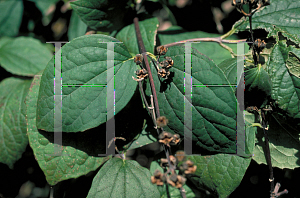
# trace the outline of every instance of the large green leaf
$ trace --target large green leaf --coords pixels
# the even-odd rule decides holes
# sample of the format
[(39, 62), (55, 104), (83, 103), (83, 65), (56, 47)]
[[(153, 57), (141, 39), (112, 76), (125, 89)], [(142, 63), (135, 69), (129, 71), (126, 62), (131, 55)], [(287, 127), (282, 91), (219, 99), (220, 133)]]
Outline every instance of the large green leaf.
[[(277, 121), (275, 117), (271, 117), (269, 120), (269, 128), (266, 132), (268, 133), (269, 144), (272, 163), (272, 167), (277, 167), (282, 169), (287, 168), (292, 169), (300, 167), (300, 152), (299, 154), (300, 146), (299, 131), (294, 131), (284, 126)], [(265, 157), (265, 151), (264, 134), (262, 129), (258, 127), (258, 131), (256, 137), (256, 142), (253, 159), (260, 164), (267, 164)]]
[(93, 180), (91, 188), (87, 197), (92, 198), (104, 197), (111, 198), (119, 197), (121, 198), (125, 197), (140, 198), (157, 198), (160, 194), (156, 186), (150, 182), (151, 174), (149, 170), (139, 165), (136, 161), (130, 160), (123, 160), (119, 158), (113, 158), (104, 164), (104, 165), (99, 171)]
[[(102, 155), (105, 151), (105, 138), (98, 135), (100, 131), (89, 132), (78, 134), (63, 134), (62, 147), (59, 145), (53, 142), (53, 133), (48, 133), (37, 130), (36, 123), (36, 109), (40, 83), (41, 79), (41, 75), (36, 75), (31, 85), (29, 93), (26, 99), (27, 112), (26, 116), (27, 124), (27, 133), (30, 145), (33, 150), (36, 159), (40, 167), (43, 171), (46, 177), (47, 182), (51, 185), (54, 185), (59, 182), (65, 180), (78, 177), (96, 169), (107, 159), (103, 157), (97, 157), (97, 152)], [(61, 155), (58, 154), (54, 155), (56, 149), (61, 149)], [(89, 149), (92, 144), (94, 148)], [(96, 158), (91, 154), (96, 154)], [(95, 141), (96, 138), (100, 141)]]
[(6, 42), (0, 48), (0, 62), (1, 66), (5, 68), (8, 71), (14, 74), (25, 76), (34, 76), (36, 73), (45, 68), (50, 59), (51, 59), (52, 55), (48, 48), (38, 40), (31, 38), (23, 37), (19, 37)]
[[(158, 36), (159, 40), (158, 43), (159, 45), (163, 45), (188, 39), (198, 38), (215, 37), (219, 37), (222, 35), (208, 33), (200, 31), (190, 32), (185, 31), (180, 27), (174, 26), (167, 30), (158, 32)], [(219, 45), (218, 43), (214, 42), (202, 42), (200, 43), (196, 43), (191, 45), (200, 52), (206, 55), (216, 63), (214, 64), (218, 64), (227, 59), (231, 58), (231, 55), (229, 51)], [(235, 53), (236, 53), (236, 45), (238, 44), (224, 44), (226, 45), (231, 48), (232, 48)], [(237, 37), (236, 36), (232, 36), (227, 39), (237, 39)]]
[(287, 112), (288, 115), (293, 118), (300, 118), (300, 78), (291, 73), (288, 69), (291, 67), (291, 63), (296, 67), (297, 62), (292, 61), (289, 52), (293, 52), (294, 56), (300, 57), (300, 50), (295, 48), (291, 46), (287, 47), (285, 43), (280, 41), (278, 44), (276, 44), (269, 58), (268, 65), (268, 72), (270, 76), (272, 83), (272, 88), (271, 97), (275, 100), (277, 105), (282, 109)]
[(192, 175), (188, 177), (197, 187), (207, 189), (214, 193), (221, 198), (225, 198), (229, 196), (239, 185), (242, 180), (245, 173), (250, 163), (251, 158), (245, 158), (234, 155), (228, 154), (216, 154), (218, 155), (206, 156), (195, 156), (191, 155), (186, 158), (193, 161), (197, 168), (196, 172)]
[(23, 10), (23, 2), (18, 0), (3, 0), (5, 1), (0, 1), (0, 36), (15, 36), (18, 34), (20, 25), (22, 20)]
[(28, 143), (28, 139), (26, 135), (26, 122), (25, 118), (26, 108), (24, 101), (27, 94), (30, 86), (31, 80), (23, 80), (15, 78), (9, 78), (4, 80), (0, 84), (0, 147), (1, 153), (0, 158), (0, 162), (7, 164), (11, 168), (13, 168), (13, 164), (21, 157)]
[[(252, 25), (253, 29), (264, 29), (269, 32), (268, 37), (273, 36), (278, 36), (278, 32), (280, 32), (286, 37), (295, 42), (299, 44), (300, 42), (299, 32), (300, 30), (300, 1), (296, 0), (271, 0), (271, 5), (267, 6), (253, 15), (252, 20)], [(246, 21), (243, 18), (235, 24), (233, 27), (240, 31), (245, 30), (250, 28), (248, 17)]]
[[(154, 53), (154, 48), (156, 41), (156, 36), (157, 30), (159, 23), (157, 18), (155, 17), (156, 18), (152, 18), (141, 21), (139, 21), (139, 25), (145, 48), (147, 52)], [(135, 30), (134, 24), (130, 24), (132, 25), (127, 26), (120, 31), (116, 36), (117, 39), (123, 42), (131, 53), (135, 54), (139, 54), (139, 48), (136, 35)]]
[[(193, 85), (204, 84), (199, 87), (193, 87), (192, 94), (192, 139), (198, 146), (209, 151), (232, 153), (236, 153), (236, 128), (237, 102), (232, 88), (227, 86), (211, 86), (207, 87), (204, 85), (228, 85), (229, 83), (221, 70), (210, 60), (205, 56), (201, 54), (196, 50), (192, 48), (192, 79)], [(161, 114), (167, 117), (169, 123), (165, 130), (184, 135), (184, 105), (191, 104), (188, 102), (184, 104), (184, 98), (185, 56), (185, 48), (180, 46), (170, 47), (166, 55), (171, 57), (174, 61), (174, 66), (170, 69), (174, 76), (167, 80), (158, 79), (157, 72), (154, 66), (152, 68), (153, 77), (156, 89)], [(148, 82), (146, 92), (150, 96), (150, 88)]]
[[(228, 197), (240, 184), (247, 169), (250, 163), (251, 158), (244, 158), (236, 155), (226, 154), (217, 154), (215, 155), (207, 156), (191, 155), (186, 157), (195, 163), (194, 164), (198, 167), (197, 168), (196, 172), (188, 177), (199, 189), (203, 188), (208, 190), (216, 194), (220, 198), (224, 197)], [(246, 113), (246, 131), (245, 146), (247, 154), (253, 154), (256, 127), (252, 127), (249, 121), (252, 121), (255, 115)]]
[(261, 107), (265, 106), (270, 96), (272, 87), (270, 78), (267, 72), (263, 69), (261, 65), (260, 64), (256, 67), (248, 68), (249, 67), (246, 68), (245, 73), (245, 88), (246, 90), (245, 97), (247, 101), (247, 106), (254, 106)]
[[(158, 189), (160, 193), (160, 198), (169, 198), (167, 197), (176, 198), (182, 198), (180, 191), (180, 190), (170, 185), (167, 186), (165, 185), (161, 186), (157, 186)], [(195, 189), (191, 189), (186, 183), (183, 185), (184, 191), (185, 189), (186, 198), (205, 197), (200, 192)], [(153, 161), (152, 163), (151, 161), (150, 172), (152, 174), (156, 171), (154, 170), (159, 170), (163, 173), (164, 171), (157, 161)], [(179, 174), (178, 171), (177, 169), (176, 173)], [(167, 189), (168, 187), (168, 191)]]
[[(71, 86), (74, 85), (104, 85), (114, 79), (107, 79), (107, 42), (117, 42), (119, 41), (109, 36), (101, 35), (86, 35), (73, 40), (62, 47), (62, 83), (69, 86), (63, 86), (62, 91), (62, 130), (65, 132), (76, 132), (81, 131), (98, 126), (102, 123), (106, 122), (110, 117), (106, 118), (107, 107), (106, 109), (107, 93), (107, 87), (95, 86), (90, 87), (84, 86)], [(137, 83), (132, 79), (136, 66), (131, 56), (124, 45), (120, 43), (114, 43), (114, 68), (109, 69), (114, 70), (115, 78), (115, 114), (125, 107), (135, 92)], [(37, 111), (37, 124), (38, 128), (48, 131), (54, 131), (54, 90), (53, 86), (54, 72), (54, 57), (48, 64), (44, 72), (41, 80)], [(114, 109), (108, 109), (109, 112)]]
[(124, 20), (126, 19), (125, 15), (129, 10), (127, 5), (127, 1), (121, 0), (116, 0), (112, 1), (106, 0), (78, 0), (70, 3), (75, 12), (79, 15), (83, 22), (85, 22), (90, 28), (106, 32), (122, 28), (125, 24)]
[(81, 36), (85, 34), (87, 29), (87, 25), (83, 22), (77, 14), (78, 13), (72, 12), (71, 19), (70, 18), (70, 23), (68, 31), (68, 36), (69, 40), (72, 40), (77, 37)]

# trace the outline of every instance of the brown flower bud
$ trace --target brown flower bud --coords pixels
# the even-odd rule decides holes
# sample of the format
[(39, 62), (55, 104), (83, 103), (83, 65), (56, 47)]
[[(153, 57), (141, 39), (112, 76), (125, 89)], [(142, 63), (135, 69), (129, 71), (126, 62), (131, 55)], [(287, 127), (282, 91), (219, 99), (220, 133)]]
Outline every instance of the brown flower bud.
[(180, 136), (178, 134), (174, 134), (173, 136), (173, 140), (171, 141), (170, 145), (175, 145), (179, 143), (180, 141)]
[(170, 147), (169, 143), (173, 140), (173, 135), (171, 133), (164, 131), (157, 137), (159, 138), (159, 142), (164, 144)]

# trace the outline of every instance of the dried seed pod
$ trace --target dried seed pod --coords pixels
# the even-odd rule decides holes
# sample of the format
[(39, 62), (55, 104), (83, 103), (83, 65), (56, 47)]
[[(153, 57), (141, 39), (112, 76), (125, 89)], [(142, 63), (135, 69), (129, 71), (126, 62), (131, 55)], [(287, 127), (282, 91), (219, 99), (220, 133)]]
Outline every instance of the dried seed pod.
[(167, 125), (168, 121), (168, 118), (167, 120), (165, 116), (161, 116), (157, 118), (156, 123), (158, 127), (163, 127)]
[(165, 55), (168, 49), (169, 48), (165, 48), (164, 46), (158, 46), (156, 49), (158, 54), (161, 55)]
[(255, 40), (254, 45), (254, 46), (258, 52), (261, 52), (266, 46), (266, 44), (264, 40), (259, 39)]
[(171, 133), (164, 131), (157, 137), (159, 138), (159, 142), (164, 144), (170, 147), (169, 143), (173, 140), (173, 135)]
[[(161, 161), (160, 166), (163, 167), (169, 167), (168, 159), (162, 158), (159, 160)], [(169, 156), (171, 165), (176, 166), (177, 161), (175, 157), (172, 155)]]
[(155, 170), (154, 175), (155, 176), (151, 176), (151, 181), (154, 185), (154, 183), (157, 185), (163, 185), (164, 183), (164, 181), (162, 181), (167, 179), (165, 178), (163, 172), (162, 174), (159, 170)]
[(148, 74), (147, 70), (143, 68), (144, 69), (140, 69), (136, 71), (136, 74), (139, 79), (144, 78), (147, 76), (148, 76)]
[(141, 54), (137, 54), (134, 58), (134, 62), (138, 65), (142, 63), (143, 59), (143, 56)]
[(184, 177), (180, 175), (177, 175), (174, 173), (170, 175), (167, 181), (168, 183), (174, 187), (179, 188), (181, 188), (186, 181), (186, 177), (185, 179)]
[(163, 61), (159, 63), (160, 65), (160, 67), (165, 68), (167, 68), (169, 64), (170, 63), (166, 60)]
[(176, 166), (176, 162), (177, 162), (176, 158), (172, 155), (169, 156), (171, 164), (174, 166)]
[(197, 168), (196, 164), (195, 166), (194, 163), (192, 161), (188, 160), (187, 161), (183, 163), (180, 167), (180, 170), (184, 171), (185, 174), (191, 174), (195, 173), (195, 172)]
[(166, 56), (165, 59), (167, 60), (164, 60), (168, 62), (168, 66), (165, 68), (169, 68), (173, 66), (174, 62), (171, 57)]
[(170, 145), (175, 145), (179, 143), (180, 141), (180, 136), (178, 134), (174, 134), (173, 136), (173, 140), (171, 141)]
[(170, 72), (168, 70), (164, 69), (159, 69), (158, 73), (160, 77), (165, 78), (167, 79), (170, 74)]
[(177, 151), (175, 155), (177, 159), (178, 162), (180, 162), (184, 160), (185, 160), (186, 156), (185, 157), (185, 152), (183, 151)]

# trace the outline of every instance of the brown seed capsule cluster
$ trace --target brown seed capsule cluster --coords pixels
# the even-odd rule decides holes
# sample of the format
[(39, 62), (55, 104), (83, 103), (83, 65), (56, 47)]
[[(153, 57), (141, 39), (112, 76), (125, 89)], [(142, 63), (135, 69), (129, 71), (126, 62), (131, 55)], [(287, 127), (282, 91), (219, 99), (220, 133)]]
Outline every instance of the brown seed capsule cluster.
[[(151, 182), (154, 184), (159, 185), (163, 185), (163, 183), (167, 183), (174, 187), (179, 188), (180, 188), (185, 184), (186, 180), (185, 175), (195, 173), (197, 167), (193, 162), (189, 160), (185, 161), (186, 159), (184, 151), (177, 151), (176, 154), (176, 158), (172, 155), (169, 156), (171, 167), (169, 167), (168, 159), (161, 159), (161, 161), (160, 166), (164, 168), (168, 167), (169, 171), (168, 169), (165, 173), (161, 173), (158, 169), (154, 172), (154, 176), (151, 177)], [(176, 174), (176, 169), (182, 170), (181, 171), (185, 174), (181, 175)], [(178, 167), (178, 163), (183, 161), (183, 162), (180, 167), (179, 165)]]
[(264, 40), (258, 39), (256, 41), (255, 39), (254, 46), (255, 48), (258, 53), (262, 52), (262, 51), (266, 46), (266, 44)]
[(164, 144), (168, 146), (169, 148), (171, 144), (172, 145), (175, 145), (179, 143), (180, 141), (180, 136), (178, 134), (174, 134), (174, 135), (168, 132), (164, 131), (157, 137), (159, 138), (159, 142)]
[(158, 75), (163, 78), (168, 79), (168, 77), (170, 74), (170, 73), (169, 69), (173, 66), (174, 62), (171, 57), (166, 56), (164, 61), (163, 61), (159, 63), (160, 69), (158, 71)]
[(148, 77), (148, 74), (147, 70), (143, 68), (144, 69), (140, 69), (136, 71), (136, 76), (137, 74), (138, 79), (144, 79), (147, 75)]
[(186, 161), (182, 164), (180, 164), (182, 165), (178, 168), (186, 174), (192, 174), (196, 172), (197, 166), (195, 165), (194, 164), (192, 161), (188, 160)]

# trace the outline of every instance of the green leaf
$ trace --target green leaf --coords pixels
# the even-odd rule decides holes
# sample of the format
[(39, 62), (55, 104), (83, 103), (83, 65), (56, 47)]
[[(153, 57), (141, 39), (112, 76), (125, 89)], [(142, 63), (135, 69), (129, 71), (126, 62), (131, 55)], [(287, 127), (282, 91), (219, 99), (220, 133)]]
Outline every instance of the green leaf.
[(245, 145), (245, 153), (248, 154), (253, 154), (255, 145), (255, 136), (257, 132), (257, 127), (252, 126), (252, 122), (253, 124), (255, 121), (255, 115), (246, 111), (244, 111), (245, 119), (245, 124), (246, 128), (245, 139), (246, 144)]
[(8, 42), (12, 40), (13, 40), (13, 38), (4, 36), (5, 37), (1, 37), (0, 40), (0, 50), (1, 48), (1, 47), (7, 43)]
[(245, 90), (248, 90), (245, 94), (245, 98), (247, 99), (247, 106), (254, 106), (261, 107), (265, 106), (271, 93), (272, 86), (270, 78), (267, 72), (263, 69), (261, 65), (259, 64), (258, 66), (250, 69), (246, 66), (245, 75)]
[(83, 22), (87, 24), (90, 28), (101, 31), (108, 32), (122, 28), (126, 24), (124, 23), (126, 13), (128, 13), (129, 9), (127, 9), (127, 1), (121, 0), (107, 1), (109, 0), (76, 0), (78, 1), (71, 2), (71, 6), (78, 15), (79, 15)]
[[(95, 141), (95, 139), (100, 139), (101, 135), (97, 137), (96, 134), (99, 134), (99, 130), (92, 133), (88, 132), (79, 134), (74, 134), (71, 136), (67, 134), (63, 134), (62, 147), (60, 145), (53, 143), (53, 133), (49, 133), (38, 131), (36, 124), (36, 109), (40, 83), (41, 79), (41, 75), (36, 75), (30, 87), (30, 91), (26, 99), (27, 113), (26, 117), (27, 123), (27, 133), (30, 145), (33, 150), (36, 159), (40, 167), (43, 171), (46, 177), (47, 182), (51, 185), (54, 185), (59, 182), (65, 180), (72, 178), (76, 178), (89, 172), (97, 169), (107, 158), (101, 157), (93, 157), (91, 150), (96, 153), (103, 154), (103, 149), (105, 149), (105, 137), (103, 142)], [(54, 155), (55, 149), (61, 149), (61, 155)], [(94, 148), (89, 149), (90, 144), (94, 146)]]
[[(170, 185), (167, 186), (165, 185), (161, 186), (157, 186), (158, 189), (160, 193), (160, 197), (163, 198), (171, 197), (172, 198), (182, 198), (180, 191), (180, 190)], [(200, 192), (195, 189), (191, 189), (186, 183), (183, 186), (183, 187), (186, 192), (186, 198), (190, 198), (201, 197), (203, 196)], [(157, 161), (152, 161), (151, 164), (150, 168), (150, 172), (152, 175), (155, 171), (156, 170), (160, 170), (160, 172), (164, 173), (164, 171)], [(176, 170), (176, 173), (179, 174), (178, 172), (180, 171)], [(168, 186), (168, 191), (167, 189)]]
[(156, 142), (157, 142), (157, 138), (151, 134), (155, 134), (156, 132), (157, 131), (153, 128), (148, 127), (146, 123), (141, 133), (136, 136), (134, 141), (131, 143), (130, 143), (123, 148), (126, 148), (127, 150), (132, 149), (139, 148), (146, 145)]
[[(154, 48), (156, 41), (156, 37), (157, 29), (159, 25), (158, 19), (156, 17), (148, 19), (141, 21), (139, 21), (139, 25), (145, 48), (147, 52), (154, 53)], [(130, 52), (134, 54), (139, 54), (139, 48), (137, 38), (136, 36), (134, 24), (131, 24), (131, 25), (124, 27), (116, 36), (117, 39), (123, 42)]]
[(300, 59), (297, 55), (292, 52), (289, 52), (289, 53), (286, 65), (289, 70), (289, 72), (299, 78), (300, 78)]
[[(164, 31), (159, 31), (158, 34), (159, 41), (158, 42), (159, 45), (163, 45), (188, 39), (198, 38), (215, 37), (219, 37), (222, 35), (208, 33), (200, 31), (188, 32), (177, 26), (174, 26), (169, 29)], [(202, 43), (198, 43), (192, 44), (192, 47), (196, 49), (200, 52), (204, 54), (214, 61), (217, 65), (226, 59), (232, 58), (230, 52), (219, 45), (218, 43), (214, 42), (200, 42)], [(224, 44), (227, 46), (233, 49), (233, 52), (236, 53), (236, 45), (238, 44)], [(237, 37), (236, 36), (232, 36), (227, 39), (237, 39)]]
[(1, 23), (0, 30), (0, 37), (3, 36), (14, 36), (18, 35), (19, 31), (19, 28), (22, 20), (23, 10), (23, 3), (22, 1), (4, 0), (5, 1), (0, 1), (0, 25)]
[[(277, 37), (279, 31), (286, 37), (296, 43), (300, 44), (299, 30), (300, 32), (300, 22), (299, 18), (300, 14), (300, 1), (296, 0), (272, 0), (270, 5), (265, 7), (259, 11), (254, 14), (252, 18), (252, 29), (264, 29), (269, 32), (268, 37), (274, 36)], [(234, 26), (238, 31), (241, 31), (250, 29), (248, 17), (246, 21), (242, 18), (241, 20), (237, 22)]]
[[(275, 103), (288, 114), (291, 118), (300, 118), (300, 110), (299, 112), (300, 104), (300, 78), (291, 73), (292, 72), (288, 69), (291, 68), (291, 57), (288, 52), (291, 52), (299, 58), (300, 56), (300, 50), (295, 48), (291, 46), (287, 47), (285, 43), (280, 41), (275, 46), (269, 58), (268, 65), (268, 72), (270, 76), (272, 83), (272, 88), (271, 97), (276, 101)], [(292, 62), (293, 66), (297, 67), (296, 62)]]
[[(113, 109), (107, 109), (106, 105), (107, 95), (107, 88), (102, 86), (94, 86), (90, 87), (84, 86), (72, 86), (73, 85), (106, 85), (108, 81), (114, 79), (107, 79), (107, 42), (117, 42), (119, 41), (109, 36), (101, 35), (87, 35), (74, 39), (62, 47), (62, 84), (71, 86), (62, 86), (62, 130), (65, 132), (76, 132), (81, 131), (98, 126), (111, 118), (106, 116), (106, 111), (113, 111)], [(124, 108), (134, 94), (138, 83), (132, 79), (136, 68), (133, 58), (129, 53), (124, 45), (120, 43), (114, 43), (114, 68), (109, 69), (114, 70), (115, 78), (115, 115)], [(37, 124), (38, 128), (48, 131), (54, 131), (54, 90), (53, 86), (54, 72), (54, 56), (46, 67), (41, 80), (41, 85), (38, 102), (37, 113)]]
[(85, 34), (87, 29), (87, 25), (83, 22), (77, 14), (78, 13), (72, 12), (68, 33), (68, 36), (69, 40), (72, 40), (77, 37), (81, 36)]
[(155, 198), (159, 197), (159, 192), (156, 186), (152, 184), (150, 180), (151, 176), (149, 170), (139, 165), (136, 161), (130, 160), (123, 160), (119, 158), (113, 158), (105, 163), (103, 167), (99, 171), (93, 180), (91, 188), (87, 197), (89, 198), (108, 197), (128, 197), (151, 198)]
[[(282, 169), (287, 168), (292, 169), (300, 167), (300, 153), (299, 155), (300, 146), (299, 131), (293, 131), (289, 130), (282, 125), (272, 116), (269, 120), (269, 130), (265, 131), (268, 133), (269, 144), (272, 163), (272, 167), (277, 167)], [(253, 159), (259, 164), (267, 164), (265, 157), (265, 151), (264, 134), (262, 129), (258, 127), (258, 131), (256, 137), (256, 141)]]
[(224, 198), (228, 197), (240, 184), (247, 169), (250, 163), (251, 158), (245, 158), (234, 155), (226, 154), (216, 154), (218, 155), (206, 156), (199, 156), (193, 155), (187, 156), (187, 159), (192, 160), (197, 167), (196, 172), (188, 177), (199, 189), (204, 188), (210, 191), (216, 193), (217, 197)]
[(12, 170), (13, 164), (19, 159), (21, 158), (22, 154), (25, 150), (28, 143), (28, 139), (26, 133), (26, 119), (25, 121), (26, 107), (24, 101), (29, 89), (32, 80), (23, 80), (16, 78), (9, 78), (4, 80), (0, 84), (0, 127), (0, 147), (1, 153), (0, 158), (0, 162), (7, 164)]
[[(192, 138), (194, 142), (199, 147), (209, 151), (217, 152), (236, 153), (236, 127), (237, 105), (237, 101), (232, 88), (227, 86), (210, 86), (206, 87), (205, 85), (228, 85), (229, 83), (221, 70), (210, 60), (205, 56), (201, 54), (196, 50), (192, 48), (192, 79), (193, 85), (204, 85), (192, 88)], [(173, 60), (174, 64), (170, 71), (173, 72), (174, 77), (170, 77), (169, 80), (159, 79), (157, 72), (154, 66), (151, 67), (154, 81), (157, 92), (157, 96), (161, 115), (166, 117), (170, 122), (164, 129), (167, 131), (177, 133), (184, 136), (184, 105), (190, 105), (189, 102), (184, 103), (184, 92), (185, 62), (185, 48), (180, 46), (174, 46), (169, 49), (166, 56), (170, 56)], [(146, 94), (150, 96), (149, 82), (147, 85)]]
[(39, 71), (44, 69), (49, 61), (51, 59), (52, 55), (50, 51), (46, 45), (42, 44), (39, 40), (31, 38), (25, 37), (19, 37), (6, 42), (0, 48), (0, 62), (1, 66), (11, 73), (24, 76), (33, 76)]

